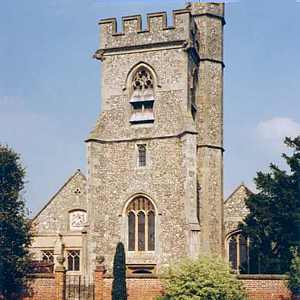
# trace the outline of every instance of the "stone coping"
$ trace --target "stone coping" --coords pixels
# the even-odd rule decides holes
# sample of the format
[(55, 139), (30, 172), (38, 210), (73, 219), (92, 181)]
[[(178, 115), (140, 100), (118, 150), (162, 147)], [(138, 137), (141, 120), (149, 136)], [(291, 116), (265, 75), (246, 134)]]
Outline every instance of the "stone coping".
[(279, 274), (240, 274), (236, 276), (238, 277), (236, 278), (243, 280), (287, 280), (287, 275)]
[(32, 274), (28, 274), (27, 277), (30, 278), (55, 278), (55, 274), (53, 273), (34, 273)]
[[(150, 274), (140, 274), (138, 275), (128, 275), (127, 274), (126, 279), (157, 279), (162, 278), (156, 275)], [(104, 278), (107, 279), (112, 279), (115, 278), (111, 275), (105, 275)]]
[[(273, 274), (240, 274), (236, 276), (238, 277), (236, 278), (243, 280), (287, 280), (287, 275)], [(139, 279), (144, 278), (155, 279), (159, 279), (160, 277), (156, 275), (150, 274), (140, 274), (138, 275), (130, 275), (126, 276), (126, 279)], [(26, 277), (31, 278), (55, 278), (55, 274), (53, 273), (33, 273), (35, 274), (30, 274)], [(109, 279), (113, 279), (113, 276), (109, 275), (107, 275), (103, 278)]]

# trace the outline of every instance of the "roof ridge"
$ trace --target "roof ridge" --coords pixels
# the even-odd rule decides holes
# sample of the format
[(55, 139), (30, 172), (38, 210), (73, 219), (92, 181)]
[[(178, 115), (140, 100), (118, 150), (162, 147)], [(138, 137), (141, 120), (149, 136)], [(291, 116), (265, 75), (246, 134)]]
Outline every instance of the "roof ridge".
[(234, 190), (226, 199), (224, 202), (224, 205), (238, 190), (242, 187), (244, 187), (247, 191), (248, 192), (252, 194), (254, 194), (254, 192), (253, 192), (247, 187), (243, 181), (234, 189)]

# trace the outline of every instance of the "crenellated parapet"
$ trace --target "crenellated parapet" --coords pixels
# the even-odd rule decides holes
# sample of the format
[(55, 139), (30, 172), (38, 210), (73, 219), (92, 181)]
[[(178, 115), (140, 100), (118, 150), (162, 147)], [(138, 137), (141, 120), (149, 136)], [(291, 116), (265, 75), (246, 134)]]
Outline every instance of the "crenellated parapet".
[(217, 62), (223, 64), (223, 26), (225, 25), (224, 10), (225, 8), (224, 3), (208, 3), (194, 2), (189, 5), (189, 10), (190, 8), (192, 16), (197, 26), (199, 34), (199, 54), (202, 60), (209, 60)]
[(146, 30), (142, 30), (142, 19), (141, 15), (127, 16), (122, 18), (122, 32), (117, 32), (117, 21), (115, 18), (103, 19), (99, 22), (101, 29), (101, 40), (100, 49), (102, 50), (118, 48), (143, 47), (155, 46), (155, 44), (181, 43), (189, 39), (190, 33), (191, 14), (189, 9), (173, 10), (173, 26), (171, 27), (167, 25), (167, 14), (164, 12), (153, 13), (147, 14), (147, 26)]
[(220, 18), (221, 19), (225, 22), (224, 17), (224, 3), (208, 3), (194, 2), (196, 3), (192, 3), (188, 6), (192, 11), (193, 16), (197, 16), (206, 15), (212, 17)]

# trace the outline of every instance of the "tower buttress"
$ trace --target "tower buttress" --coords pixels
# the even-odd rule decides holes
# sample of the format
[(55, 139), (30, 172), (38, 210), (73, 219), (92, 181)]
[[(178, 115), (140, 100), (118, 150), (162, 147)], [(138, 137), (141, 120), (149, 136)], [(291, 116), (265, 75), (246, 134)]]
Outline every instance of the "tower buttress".
[(207, 253), (224, 254), (223, 247), (223, 136), (223, 70), (224, 66), (223, 59), (223, 27), (225, 23), (224, 18), (224, 3), (204, 3), (196, 2), (191, 4), (190, 8), (195, 22), (197, 35), (196, 37), (198, 50), (200, 58), (196, 103), (197, 108), (196, 121), (196, 125), (198, 133), (197, 142), (197, 174), (199, 202), (199, 213), (201, 230), (200, 239), (200, 253)]

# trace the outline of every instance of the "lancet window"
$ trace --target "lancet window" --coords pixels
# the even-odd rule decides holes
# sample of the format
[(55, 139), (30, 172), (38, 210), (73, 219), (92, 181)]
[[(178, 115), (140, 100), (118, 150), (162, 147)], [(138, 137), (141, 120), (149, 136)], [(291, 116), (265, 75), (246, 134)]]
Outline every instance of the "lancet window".
[(146, 145), (142, 144), (144, 145), (138, 145), (138, 166), (141, 167), (145, 167), (147, 163), (147, 158)]

